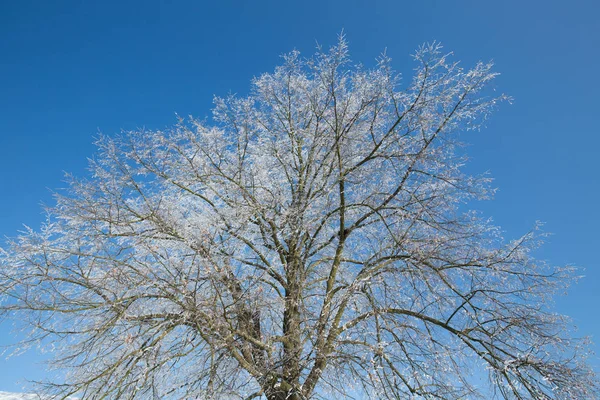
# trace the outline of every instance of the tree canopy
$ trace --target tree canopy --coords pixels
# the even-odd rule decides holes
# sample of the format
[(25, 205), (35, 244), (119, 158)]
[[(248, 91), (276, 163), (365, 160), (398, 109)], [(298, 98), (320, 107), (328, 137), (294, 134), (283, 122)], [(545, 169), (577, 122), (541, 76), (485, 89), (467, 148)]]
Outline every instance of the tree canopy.
[[(93, 399), (266, 398), (270, 400), (322, 398), (469, 398), (548, 399), (597, 398), (597, 379), (586, 362), (586, 343), (569, 338), (568, 320), (547, 307), (554, 293), (565, 288), (574, 277), (571, 268), (553, 268), (530, 256), (544, 236), (535, 228), (517, 240), (504, 241), (498, 228), (469, 209), (473, 201), (493, 196), (488, 176), (470, 176), (462, 170), (466, 159), (458, 137), (461, 132), (478, 130), (504, 95), (496, 96), (489, 86), (496, 75), (489, 62), (464, 69), (434, 42), (416, 50), (414, 77), (402, 81), (384, 54), (372, 69), (351, 63), (343, 37), (336, 46), (304, 59), (297, 51), (284, 56), (282, 66), (253, 80), (250, 95), (216, 98), (213, 121), (182, 119), (170, 129), (100, 137), (88, 178), (70, 178), (69, 190), (59, 193), (43, 227), (11, 240), (0, 254), (0, 310), (26, 328), (27, 342), (52, 346), (55, 366), (66, 372), (61, 382), (45, 382), (44, 387), (59, 398), (73, 395)], [(489, 388), (472, 384), (474, 370), (489, 374)]]

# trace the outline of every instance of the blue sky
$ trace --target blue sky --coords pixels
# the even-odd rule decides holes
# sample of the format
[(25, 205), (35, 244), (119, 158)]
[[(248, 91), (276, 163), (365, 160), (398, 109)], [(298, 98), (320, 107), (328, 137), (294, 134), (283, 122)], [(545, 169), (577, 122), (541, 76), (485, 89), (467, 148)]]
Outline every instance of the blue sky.
[[(0, 1), (0, 236), (15, 236), (24, 223), (36, 228), (43, 219), (40, 203), (52, 204), (50, 190), (63, 187), (63, 171), (85, 175), (86, 158), (94, 155), (93, 139), (98, 132), (109, 134), (141, 127), (155, 129), (174, 124), (176, 115), (210, 116), (213, 94), (247, 93), (251, 78), (274, 68), (282, 54), (294, 49), (311, 55), (317, 41), (326, 46), (333, 43), (343, 28), (354, 59), (370, 66), (385, 47), (396, 69), (409, 77), (413, 67), (409, 55), (423, 42), (439, 40), (466, 66), (493, 59), (501, 75), (495, 86), (515, 99), (512, 105), (504, 104), (482, 132), (463, 136), (471, 145), (469, 171), (490, 171), (499, 190), (495, 200), (475, 205), (503, 228), (510, 239), (529, 230), (537, 219), (546, 222), (545, 229), (554, 234), (538, 254), (554, 265), (572, 264), (585, 268), (585, 277), (565, 296), (557, 299), (556, 310), (572, 316), (580, 335), (591, 335), (600, 343), (600, 268), (598, 259), (600, 214), (597, 198), (600, 194), (598, 95), (600, 87), (600, 3), (593, 1), (468, 1), (294, 1), (100, 1)], [(40, 355), (34, 352), (6, 361), (0, 358), (0, 390), (19, 391), (16, 380), (41, 378), (45, 374)], [(9, 324), (0, 325), (0, 344), (9, 343)], [(591, 362), (600, 370), (598, 355)]]

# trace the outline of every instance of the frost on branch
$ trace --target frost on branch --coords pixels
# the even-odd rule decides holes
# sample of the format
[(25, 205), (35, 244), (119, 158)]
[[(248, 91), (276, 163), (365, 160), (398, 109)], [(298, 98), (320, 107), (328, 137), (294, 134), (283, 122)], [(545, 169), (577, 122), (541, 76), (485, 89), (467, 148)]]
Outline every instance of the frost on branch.
[[(351, 64), (344, 39), (331, 49), (305, 60), (296, 51), (284, 57), (282, 66), (253, 80), (249, 97), (215, 98), (213, 125), (190, 118), (165, 131), (139, 131), (98, 139), (99, 152), (86, 179), (71, 179), (69, 190), (59, 196), (40, 232), (29, 231), (10, 242), (0, 256), (1, 310), (29, 332), (26, 342), (56, 347), (54, 365), (66, 374), (63, 380), (42, 384), (50, 394), (88, 398), (266, 398), (270, 400), (355, 397), (382, 398), (474, 398), (492, 393), (501, 398), (536, 399), (597, 398), (597, 380), (585, 362), (586, 345), (568, 338), (565, 319), (547, 310), (551, 294), (566, 287), (573, 273), (567, 269), (553, 269), (529, 256), (542, 237), (536, 231), (506, 243), (494, 226), (464, 208), (474, 200), (492, 197), (488, 178), (464, 175), (457, 133), (478, 129), (498, 102), (507, 97), (489, 97), (487, 86), (496, 75), (485, 62), (465, 70), (436, 44), (425, 45), (416, 52), (414, 78), (401, 81), (384, 55), (373, 70)], [(474, 367), (489, 373), (490, 388), (473, 387), (470, 377)]]

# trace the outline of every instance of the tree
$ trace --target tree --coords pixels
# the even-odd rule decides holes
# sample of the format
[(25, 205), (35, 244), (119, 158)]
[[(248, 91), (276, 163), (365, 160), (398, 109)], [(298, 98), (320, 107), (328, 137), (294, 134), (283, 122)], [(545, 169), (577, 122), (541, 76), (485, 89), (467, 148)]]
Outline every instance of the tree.
[(54, 346), (56, 365), (67, 371), (63, 381), (46, 387), (60, 397), (77, 394), (85, 398), (266, 398), (270, 400), (365, 396), (369, 398), (470, 398), (491, 393), (472, 384), (471, 371), (487, 369), (495, 397), (526, 399), (594, 398), (599, 394), (595, 375), (585, 363), (586, 348), (564, 334), (568, 320), (551, 312), (546, 304), (554, 292), (565, 289), (573, 274), (569, 268), (553, 269), (529, 255), (544, 237), (535, 229), (517, 240), (504, 242), (497, 228), (466, 208), (471, 201), (492, 196), (487, 176), (469, 176), (460, 171), (465, 159), (458, 142), (458, 132), (478, 129), (496, 104), (507, 96), (489, 97), (487, 86), (496, 75), (485, 62), (465, 71), (435, 44), (422, 46), (414, 56), (418, 68), (405, 90), (398, 89), (400, 80), (384, 54), (373, 70), (350, 64), (344, 39), (331, 49), (304, 60), (296, 51), (284, 57), (283, 65), (253, 80), (249, 97), (216, 98), (213, 125), (195, 119), (183, 120), (167, 131), (139, 131), (98, 139), (99, 155), (91, 162), (89, 179), (70, 178), (70, 188), (59, 196), (40, 232), (31, 230), (10, 242), (0, 259), (0, 286), (5, 300), (1, 309), (30, 328), (28, 342)]

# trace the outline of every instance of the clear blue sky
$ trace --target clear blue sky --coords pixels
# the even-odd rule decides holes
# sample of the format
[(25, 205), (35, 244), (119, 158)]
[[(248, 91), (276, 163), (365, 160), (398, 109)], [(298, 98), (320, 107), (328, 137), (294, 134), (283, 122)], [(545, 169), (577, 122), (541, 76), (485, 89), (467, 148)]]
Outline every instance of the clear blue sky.
[[(271, 69), (280, 62), (279, 55), (295, 48), (308, 55), (313, 52), (316, 41), (328, 46), (343, 28), (355, 60), (370, 65), (385, 47), (397, 70), (409, 74), (413, 67), (409, 55), (421, 42), (439, 40), (465, 64), (493, 59), (501, 75), (496, 83), (497, 89), (514, 97), (513, 105), (503, 105), (482, 132), (469, 135), (470, 171), (490, 171), (499, 190), (495, 200), (476, 205), (505, 229), (508, 239), (526, 232), (537, 220), (546, 221), (546, 230), (555, 233), (539, 254), (553, 265), (571, 264), (584, 267), (586, 277), (565, 296), (557, 299), (557, 310), (572, 316), (582, 335), (591, 335), (600, 343), (600, 268), (597, 253), (600, 248), (599, 110), (600, 74), (600, 4), (596, 1), (422, 1), (312, 1), (35, 1), (0, 1), (0, 236), (14, 236), (24, 223), (37, 228), (43, 218), (39, 204), (53, 202), (49, 190), (63, 187), (63, 171), (85, 174), (86, 158), (95, 154), (92, 142), (98, 131), (108, 134), (139, 127), (162, 128), (175, 122), (174, 114), (209, 116), (213, 94), (247, 93), (251, 78)], [(19, 391), (18, 379), (44, 377), (44, 368), (35, 364), (42, 358), (34, 352), (8, 361), (0, 358), (0, 390)], [(0, 325), (0, 345), (9, 342), (9, 324)], [(597, 356), (592, 361), (599, 371), (600, 361)]]

